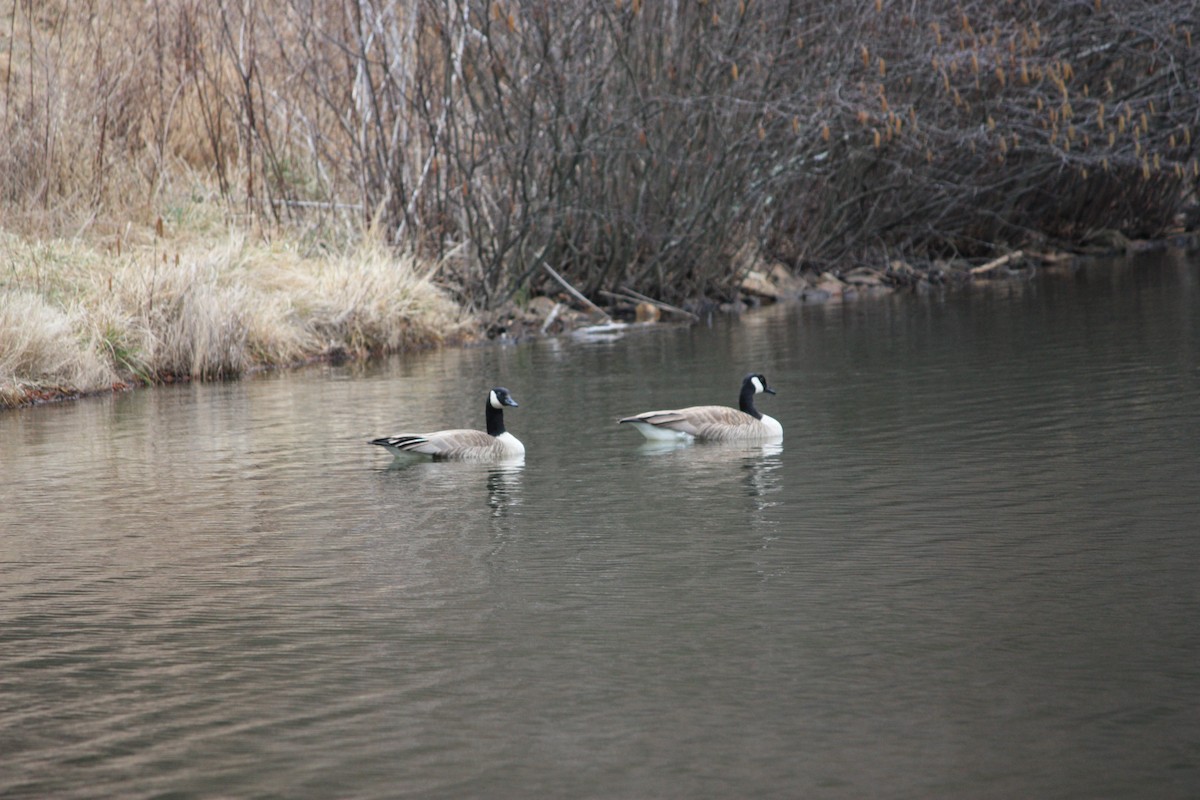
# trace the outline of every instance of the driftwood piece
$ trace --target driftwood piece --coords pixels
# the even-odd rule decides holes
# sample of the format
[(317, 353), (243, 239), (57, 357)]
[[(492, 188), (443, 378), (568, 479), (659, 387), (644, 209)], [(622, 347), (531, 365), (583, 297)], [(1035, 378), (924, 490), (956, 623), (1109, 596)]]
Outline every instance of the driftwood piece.
[(973, 276), (984, 274), (1006, 265), (1015, 260), (1023, 257), (1024, 253), (1019, 249), (970, 270), (969, 274)]
[(544, 335), (547, 330), (559, 315), (563, 306), (561, 303), (555, 303), (552, 309), (546, 317), (541, 327), (540, 332)]

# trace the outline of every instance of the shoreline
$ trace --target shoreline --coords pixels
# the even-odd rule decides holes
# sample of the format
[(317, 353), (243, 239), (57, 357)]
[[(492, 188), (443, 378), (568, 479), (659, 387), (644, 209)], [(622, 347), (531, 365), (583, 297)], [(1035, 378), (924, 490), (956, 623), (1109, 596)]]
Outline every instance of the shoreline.
[(498, 340), (514, 343), (569, 334), (591, 327), (612, 324), (693, 323), (706, 316), (736, 317), (759, 308), (790, 303), (812, 305), (859, 302), (905, 293), (921, 294), (1028, 280), (1039, 274), (1074, 273), (1093, 260), (1107, 260), (1149, 253), (1174, 251), (1189, 254), (1200, 251), (1200, 235), (1188, 234), (1152, 241), (1124, 242), (1122, 247), (1094, 248), (1087, 252), (1040, 252), (1016, 251), (983, 264), (964, 262), (935, 262), (917, 267), (895, 260), (884, 270), (858, 266), (847, 270), (804, 269), (796, 275), (782, 265), (746, 271), (734, 302), (721, 302), (705, 299), (678, 308), (634, 293), (609, 296), (610, 304), (599, 308), (564, 291), (554, 297), (536, 296), (523, 306), (510, 303), (503, 308), (468, 316), (462, 310), (446, 331), (405, 338), (390, 345), (349, 347), (337, 343), (284, 360), (251, 362), (232, 374), (200, 375), (160, 372), (149, 378), (131, 373), (116, 373), (115, 380), (88, 389), (67, 385), (17, 381), (0, 395), (0, 411), (73, 401), (164, 385), (237, 379), (265, 372), (358, 361), (438, 347), (472, 347)]

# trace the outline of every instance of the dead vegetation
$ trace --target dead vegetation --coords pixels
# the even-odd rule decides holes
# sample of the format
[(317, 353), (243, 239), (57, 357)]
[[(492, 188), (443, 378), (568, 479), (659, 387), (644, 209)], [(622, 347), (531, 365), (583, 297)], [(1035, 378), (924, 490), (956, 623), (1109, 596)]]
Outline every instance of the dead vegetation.
[(60, 241), (32, 245), (11, 235), (0, 238), (0, 258), (7, 268), (0, 316), (0, 406), (136, 384), (233, 377), (258, 368), (296, 364), (317, 357), (358, 356), (432, 344), (467, 331), (460, 309), (421, 275), (412, 259), (397, 258), (385, 247), (366, 245), (350, 253), (318, 258), (304, 255), (286, 245), (254, 243), (234, 230), (223, 243), (205, 239), (190, 243), (160, 239), (158, 246), (127, 249), (121, 255)]

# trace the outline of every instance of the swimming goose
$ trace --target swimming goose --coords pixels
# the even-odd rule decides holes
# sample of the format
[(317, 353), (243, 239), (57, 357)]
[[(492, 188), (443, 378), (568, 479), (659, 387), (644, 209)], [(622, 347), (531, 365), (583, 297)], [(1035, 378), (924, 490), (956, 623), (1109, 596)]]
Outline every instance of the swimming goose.
[(775, 394), (762, 374), (755, 373), (746, 376), (743, 381), (739, 399), (739, 410), (718, 405), (696, 406), (673, 410), (652, 411), (621, 419), (619, 423), (630, 423), (649, 440), (674, 441), (696, 439), (714, 441), (781, 441), (783, 433), (781, 423), (757, 410), (754, 404), (754, 396), (759, 393)]
[(428, 433), (403, 433), (370, 441), (370, 443), (384, 447), (398, 457), (412, 454), (432, 456), (436, 460), (500, 461), (524, 456), (525, 449), (522, 443), (505, 429), (503, 418), (503, 406), (519, 407), (506, 388), (496, 387), (489, 392), (485, 408), (487, 433), (472, 429), (451, 429)]

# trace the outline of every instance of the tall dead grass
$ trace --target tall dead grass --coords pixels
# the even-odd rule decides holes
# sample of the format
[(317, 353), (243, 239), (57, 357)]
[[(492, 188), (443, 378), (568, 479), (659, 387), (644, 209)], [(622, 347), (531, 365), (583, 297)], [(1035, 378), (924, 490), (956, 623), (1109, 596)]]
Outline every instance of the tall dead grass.
[(261, 367), (291, 364), (328, 355), (360, 355), (436, 343), (464, 329), (460, 309), (429, 281), (416, 260), (396, 257), (385, 246), (368, 243), (337, 257), (313, 257), (290, 245), (256, 243), (234, 229), (222, 241), (157, 239), (117, 254), (72, 241), (51, 241), (33, 245), (11, 234), (0, 239), (0, 405), (14, 406), (48, 393), (57, 395), (93, 392), (121, 384), (232, 377)]
[(0, 297), (0, 407), (17, 405), (28, 400), (34, 392), (50, 390), (69, 394), (85, 389), (98, 390), (116, 380), (116, 371), (96, 350), (80, 340), (86, 328), (80, 308), (56, 308), (35, 292), (12, 292)]

